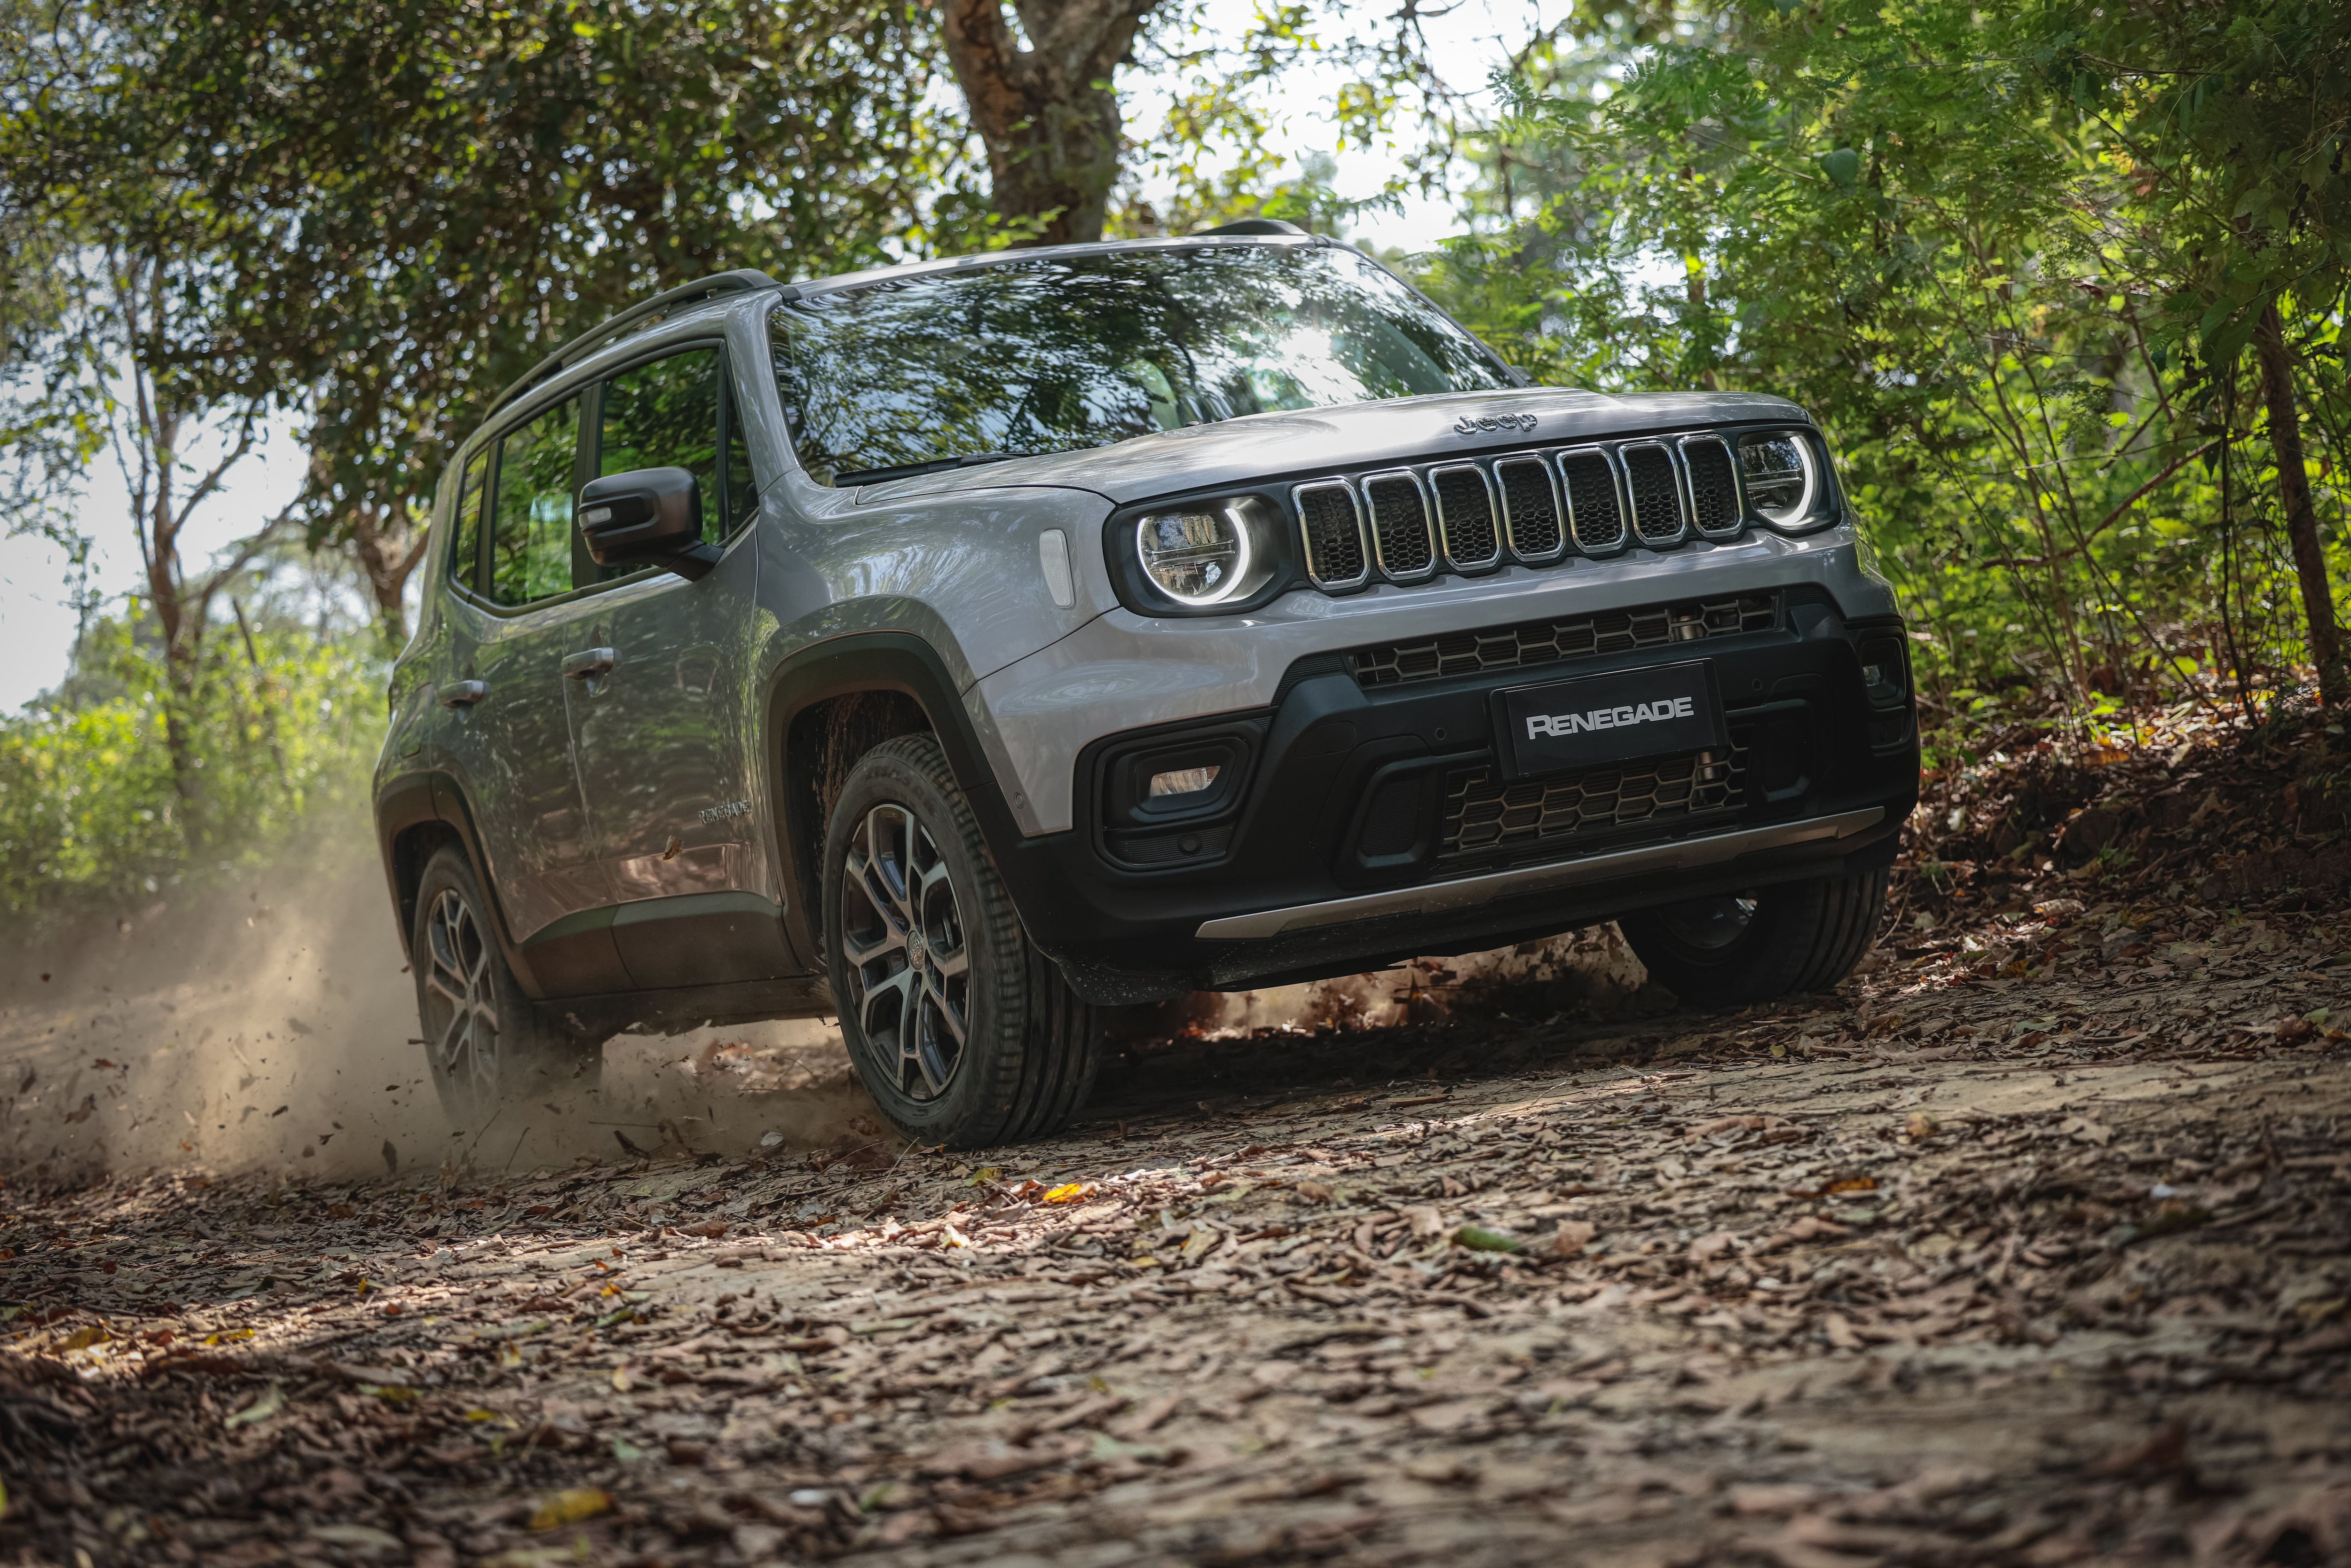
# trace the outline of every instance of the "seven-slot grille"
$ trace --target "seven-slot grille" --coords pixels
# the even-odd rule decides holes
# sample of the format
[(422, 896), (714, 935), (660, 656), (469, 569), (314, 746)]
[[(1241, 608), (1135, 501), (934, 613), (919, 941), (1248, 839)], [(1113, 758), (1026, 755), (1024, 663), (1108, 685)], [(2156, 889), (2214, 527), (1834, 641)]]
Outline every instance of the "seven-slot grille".
[(1471, 459), (1302, 484), (1294, 489), (1310, 580), (1327, 590), (1355, 588), (1375, 576), (1400, 582), (1423, 580), (1441, 570), (1474, 572), (1514, 561), (1542, 565), (1571, 550), (1606, 555), (1634, 543), (1662, 549), (1694, 537), (1719, 540), (1736, 537), (1746, 525), (1745, 508), (1731, 446), (1719, 435), (1699, 434)]
[(1736, 811), (1742, 805), (1747, 748), (1735, 743), (1725, 752), (1702, 752), (1641, 763), (1538, 776), (1505, 782), (1489, 768), (1465, 770), (1448, 778), (1440, 831), (1440, 860), (1592, 834), (1649, 821), (1704, 817)]
[(1778, 595), (1767, 592), (1691, 601), (1456, 633), (1359, 649), (1351, 655), (1354, 674), (1363, 685), (1385, 685), (1525, 666), (1771, 630), (1778, 623)]

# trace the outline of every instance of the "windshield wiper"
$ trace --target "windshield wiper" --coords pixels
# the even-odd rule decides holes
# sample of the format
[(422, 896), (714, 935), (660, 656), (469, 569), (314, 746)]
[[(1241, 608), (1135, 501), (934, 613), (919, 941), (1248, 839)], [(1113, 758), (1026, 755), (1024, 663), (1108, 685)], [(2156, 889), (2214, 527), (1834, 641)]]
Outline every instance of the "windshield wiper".
[(983, 465), (1040, 454), (989, 452), (939, 458), (914, 463), (836, 471), (833, 476), (834, 485), (885, 482), (947, 469)]

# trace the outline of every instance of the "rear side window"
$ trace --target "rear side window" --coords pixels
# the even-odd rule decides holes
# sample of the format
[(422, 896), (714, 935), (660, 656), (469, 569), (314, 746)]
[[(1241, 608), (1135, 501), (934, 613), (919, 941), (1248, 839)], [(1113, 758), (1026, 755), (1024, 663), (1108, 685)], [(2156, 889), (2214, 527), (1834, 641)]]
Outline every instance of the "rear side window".
[(550, 407), (500, 440), (491, 522), (491, 598), (502, 605), (524, 605), (572, 590), (573, 476), (578, 455), (580, 405), (576, 397)]
[(465, 466), (455, 514), (455, 536), (449, 567), (450, 582), (478, 591), (482, 529), (489, 450), (486, 447), (475, 453)]

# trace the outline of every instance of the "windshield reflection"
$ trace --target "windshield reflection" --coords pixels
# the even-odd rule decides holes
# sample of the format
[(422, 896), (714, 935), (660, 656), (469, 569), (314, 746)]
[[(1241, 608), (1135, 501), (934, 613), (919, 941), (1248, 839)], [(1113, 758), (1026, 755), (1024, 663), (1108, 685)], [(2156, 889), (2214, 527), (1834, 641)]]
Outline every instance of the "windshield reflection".
[(802, 465), (822, 483), (883, 476), (873, 473), (993, 454), (1023, 455), (1085, 447), (1248, 414), (1456, 391), (1491, 390), (1510, 384), (1495, 356), (1383, 268), (1345, 247), (1250, 245), (1016, 260), (961, 273), (895, 280), (785, 303), (775, 311), (776, 372)]

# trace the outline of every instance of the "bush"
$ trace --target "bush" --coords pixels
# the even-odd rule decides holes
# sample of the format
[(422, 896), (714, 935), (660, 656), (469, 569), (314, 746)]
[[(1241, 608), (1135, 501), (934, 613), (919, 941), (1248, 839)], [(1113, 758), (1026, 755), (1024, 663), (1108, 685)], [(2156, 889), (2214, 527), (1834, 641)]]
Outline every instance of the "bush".
[(188, 786), (176, 784), (166, 725), (174, 700), (159, 655), (139, 635), (136, 617), (92, 627), (80, 650), (75, 674), (58, 693), (0, 722), (0, 914), (59, 913), (146, 897), (189, 879), (263, 859), (308, 809), (362, 779), (381, 735), (382, 664), (371, 643), (323, 636), (297, 624), (255, 626), (249, 642), (233, 627), (214, 629), (180, 715), (188, 742)]

